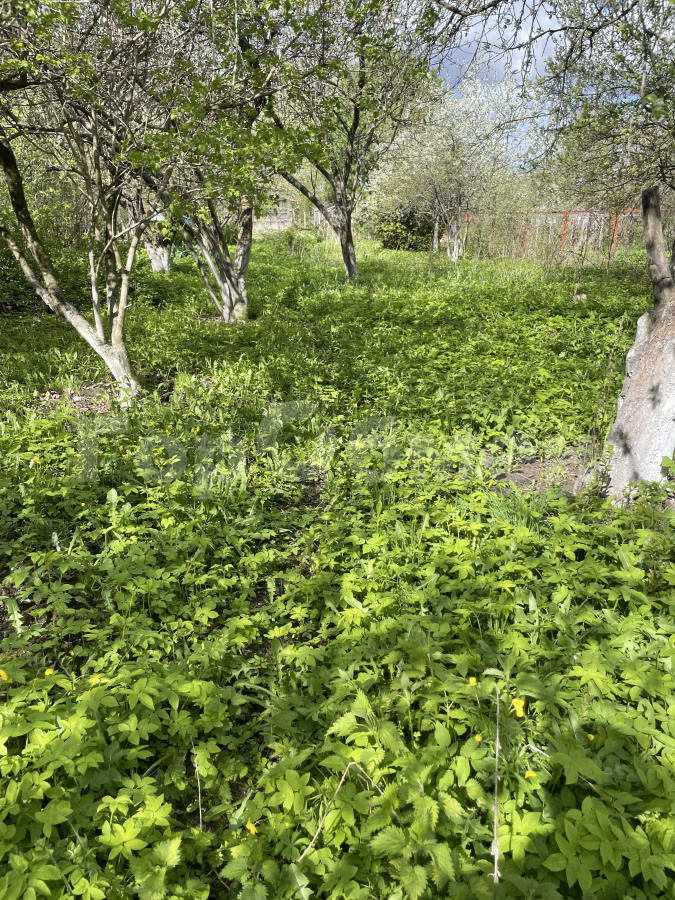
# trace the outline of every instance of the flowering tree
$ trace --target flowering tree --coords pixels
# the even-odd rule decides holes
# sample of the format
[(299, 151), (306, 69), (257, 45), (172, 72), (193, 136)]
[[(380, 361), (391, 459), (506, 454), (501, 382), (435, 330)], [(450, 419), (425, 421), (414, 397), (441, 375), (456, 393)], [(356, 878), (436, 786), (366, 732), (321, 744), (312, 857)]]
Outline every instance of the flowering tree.
[(512, 136), (518, 131), (523, 105), (522, 95), (515, 83), (507, 80), (495, 85), (474, 76), (464, 82), (461, 96), (448, 95), (429, 113), (424, 125), (401, 133), (394, 144), (391, 154), (374, 179), (369, 203), (371, 216), (375, 221), (392, 220), (411, 211), (433, 225), (433, 247), (437, 250), (440, 227), (446, 231), (448, 256), (457, 261), (461, 251), (460, 219), (463, 210), (476, 210), (487, 205), (494, 206), (516, 177), (516, 169), (527, 139), (522, 134), (516, 150)]

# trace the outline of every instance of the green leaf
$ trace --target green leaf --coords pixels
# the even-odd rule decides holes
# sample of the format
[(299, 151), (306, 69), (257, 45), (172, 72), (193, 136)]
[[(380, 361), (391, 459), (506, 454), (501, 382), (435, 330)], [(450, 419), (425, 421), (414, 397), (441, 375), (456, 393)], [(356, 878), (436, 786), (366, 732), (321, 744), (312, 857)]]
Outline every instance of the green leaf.
[(175, 838), (154, 844), (152, 848), (152, 853), (153, 859), (156, 864), (170, 868), (175, 867), (181, 860), (180, 846), (181, 844), (181, 836)]
[(231, 879), (240, 881), (248, 875), (249, 871), (249, 865), (247, 857), (243, 856), (238, 856), (233, 859), (221, 870), (220, 875), (223, 878)]
[(470, 775), (471, 770), (471, 766), (468, 758), (462, 756), (456, 758), (454, 761), (454, 766), (457, 777), (458, 784), (461, 786), (465, 785)]
[(435, 737), (437, 744), (441, 747), (446, 748), (450, 745), (452, 740), (451, 735), (447, 727), (441, 723), (437, 723), (435, 727)]
[(429, 847), (429, 852), (438, 871), (444, 876), (451, 879), (454, 879), (454, 865), (452, 859), (450, 850), (447, 844), (438, 843)]
[(289, 871), (292, 879), (292, 883), (295, 887), (297, 895), (303, 900), (309, 900), (313, 893), (307, 886), (309, 883), (309, 879), (296, 864), (291, 864), (289, 867)]
[(556, 872), (561, 871), (567, 867), (567, 858), (561, 853), (553, 853), (544, 861), (544, 865), (550, 870)]
[(447, 817), (452, 821), (456, 823), (464, 818), (465, 811), (460, 802), (455, 798), (444, 792), (440, 792), (438, 796), (441, 808)]
[(409, 900), (418, 900), (425, 890), (427, 883), (427, 877), (425, 869), (418, 865), (414, 866), (405, 866), (401, 869), (400, 876), (400, 882)]
[(385, 828), (381, 831), (371, 840), (370, 844), (371, 848), (376, 855), (382, 855), (391, 856), (398, 855), (403, 852), (408, 843), (406, 835), (401, 828), (391, 825)]

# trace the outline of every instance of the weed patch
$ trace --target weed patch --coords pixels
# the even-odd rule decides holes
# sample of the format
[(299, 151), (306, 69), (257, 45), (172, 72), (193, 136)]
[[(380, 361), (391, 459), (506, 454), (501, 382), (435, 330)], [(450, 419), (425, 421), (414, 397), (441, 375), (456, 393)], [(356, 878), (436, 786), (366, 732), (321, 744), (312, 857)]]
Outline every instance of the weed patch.
[[(450, 265), (423, 257), (366, 249), (359, 286), (340, 285), (338, 264), (270, 237), (256, 246), (250, 289), (255, 319), (239, 329), (214, 324), (197, 277), (187, 264), (166, 277), (139, 270), (129, 344), (151, 388), (134, 410), (102, 413), (74, 401), (105, 379), (99, 365), (54, 317), (29, 330), (25, 310), (3, 313), (0, 448), (1, 723), (0, 897), (164, 898), (489, 898), (493, 896), (495, 745), (499, 726), (498, 807), (499, 898), (673, 898), (675, 727), (673, 723), (675, 521), (659, 495), (644, 495), (628, 510), (615, 509), (594, 495), (574, 498), (553, 478), (533, 492), (497, 476), (524, 469), (530, 457), (557, 464), (592, 431), (612, 349), (625, 352), (636, 316), (649, 304), (646, 286), (628, 277), (587, 277), (584, 302), (572, 302), (572, 277), (491, 263)], [(97, 433), (96, 477), (82, 480), (82, 421), (119, 425)], [(615, 397), (621, 373), (609, 376)]]

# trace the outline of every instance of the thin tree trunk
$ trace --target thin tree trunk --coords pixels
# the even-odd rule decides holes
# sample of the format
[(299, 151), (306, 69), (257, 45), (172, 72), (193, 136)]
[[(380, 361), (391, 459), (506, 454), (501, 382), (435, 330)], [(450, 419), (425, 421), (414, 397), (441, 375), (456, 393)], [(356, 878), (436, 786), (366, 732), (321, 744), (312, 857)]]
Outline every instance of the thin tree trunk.
[(248, 314), (247, 278), (252, 249), (253, 237), (253, 207), (247, 198), (242, 198), (238, 214), (237, 227), (237, 243), (235, 251), (234, 267), (239, 293), (239, 303), (235, 305), (234, 314), (235, 318), (246, 318)]
[(92, 326), (84, 316), (67, 301), (54, 267), (39, 237), (26, 200), (21, 176), (14, 153), (9, 142), (0, 138), (0, 161), (13, 210), (24, 240), (40, 274), (39, 278), (9, 231), (0, 224), (0, 235), (6, 243), (38, 297), (56, 314), (69, 323), (105, 363), (115, 380), (121, 384), (131, 396), (140, 390), (140, 383), (131, 363), (124, 341), (123, 321), (126, 304), (119, 310), (120, 320), (111, 344), (102, 339), (97, 326)]
[(187, 245), (209, 294), (210, 297), (220, 316), (225, 320), (225, 316), (222, 305), (218, 297), (218, 293), (214, 288), (213, 283), (207, 271), (204, 266), (203, 258), (194, 244), (192, 235), (186, 232), (184, 235)]
[(454, 230), (453, 245), (452, 262), (458, 262), (460, 254), (461, 234), (461, 210), (458, 205), (456, 217), (454, 224)]
[(452, 262), (458, 262), (460, 254), (460, 226), (456, 224), (453, 242)]
[(444, 233), (445, 235), (445, 245), (447, 258), (452, 261), (451, 242), (450, 237), (454, 227), (451, 220), (445, 219), (444, 223), (445, 229)]
[(351, 221), (351, 213), (346, 216), (346, 221), (339, 228), (337, 232), (340, 242), (342, 256), (347, 282), (356, 282), (358, 278), (358, 272), (355, 249)]
[(613, 451), (608, 494), (616, 498), (621, 497), (633, 481), (662, 481), (662, 460), (664, 456), (671, 457), (675, 446), (675, 289), (663, 238), (658, 187), (645, 189), (642, 196), (644, 232), (648, 269), (653, 288), (654, 308), (639, 319), (635, 341), (626, 358), (626, 375), (620, 397), (617, 417), (609, 434), (608, 445)]
[(352, 228), (352, 213), (346, 189), (338, 180), (331, 181), (328, 175), (328, 180), (332, 187), (335, 200), (335, 213), (331, 212), (327, 206), (310, 190), (289, 172), (281, 170), (280, 174), (296, 189), (302, 193), (318, 210), (339, 239), (347, 282), (356, 281), (358, 277), (358, 270)]
[[(111, 248), (105, 252), (104, 262), (105, 270), (106, 298), (107, 308), (109, 320), (113, 320), (117, 306), (118, 301), (117, 296), (118, 291), (117, 280), (117, 269), (115, 255)], [(110, 238), (109, 234), (106, 231), (105, 236), (106, 241)]]
[(101, 313), (100, 300), (98, 285), (98, 270), (96, 265), (93, 239), (92, 239), (88, 256), (89, 260), (91, 290), (92, 302), (96, 332), (101, 341), (105, 341), (105, 335)]
[(432, 252), (437, 252), (439, 248), (439, 231), (440, 223), (439, 218), (440, 217), (436, 216), (434, 222), (434, 229), (432, 243)]
[(216, 235), (203, 223), (198, 221), (193, 228), (186, 225), (184, 229), (184, 236), (193, 249), (193, 255), (198, 249), (207, 266), (219, 299), (214, 294), (214, 289), (203, 265), (197, 265), (212, 300), (224, 322), (229, 325), (241, 317), (245, 303), (240, 295), (236, 275), (226, 246), (222, 253)]
[(461, 249), (462, 255), (466, 257), (467, 252), (468, 240), (469, 231), (471, 218), (468, 209), (465, 216), (465, 227), (464, 236), (461, 245)]

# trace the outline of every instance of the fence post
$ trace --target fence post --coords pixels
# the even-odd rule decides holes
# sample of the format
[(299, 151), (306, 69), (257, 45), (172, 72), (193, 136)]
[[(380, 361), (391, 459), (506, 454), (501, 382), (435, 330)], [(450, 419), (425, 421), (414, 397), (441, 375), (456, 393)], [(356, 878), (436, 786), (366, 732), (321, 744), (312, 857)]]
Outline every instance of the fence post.
[(561, 253), (564, 253), (566, 244), (567, 230), (568, 228), (569, 210), (564, 211), (563, 220), (562, 232), (561, 245)]

